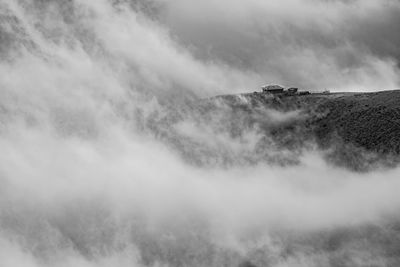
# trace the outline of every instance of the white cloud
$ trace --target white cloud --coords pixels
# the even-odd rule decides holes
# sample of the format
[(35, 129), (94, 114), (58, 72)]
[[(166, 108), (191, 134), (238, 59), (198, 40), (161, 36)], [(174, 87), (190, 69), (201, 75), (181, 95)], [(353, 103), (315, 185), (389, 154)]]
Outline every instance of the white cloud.
[[(181, 99), (169, 101), (176, 96), (196, 94), (200, 96), (236, 90), (245, 85), (252, 86), (262, 80), (261, 68), (245, 71), (221, 57), (214, 61), (200, 59), (163, 25), (123, 6), (118, 10), (104, 1), (89, 2), (81, 1), (73, 2), (76, 15), (69, 23), (55, 7), (42, 13), (37, 11), (33, 1), (10, 2), (0, 5), (1, 11), (8, 10), (15, 16), (14, 22), (22, 27), (23, 36), (35, 44), (16, 51), (13, 57), (0, 63), (0, 265), (9, 266), (171, 266), (182, 263), (215, 266), (225, 263), (235, 265), (256, 251), (266, 250), (277, 266), (316, 263), (318, 256), (301, 253), (283, 260), (280, 256), (286, 245), (281, 231), (300, 235), (369, 224), (383, 225), (388, 219), (398, 221), (397, 211), (400, 205), (398, 169), (359, 174), (327, 166), (318, 151), (304, 156), (300, 165), (289, 167), (275, 167), (261, 163), (252, 166), (234, 165), (227, 169), (223, 163), (226, 157), (240, 157), (242, 152), (252, 151), (260, 137), (256, 129), (249, 129), (239, 138), (229, 135), (218, 118), (200, 123), (188, 114), (180, 114), (187, 103)], [(190, 29), (198, 22), (215, 22), (217, 33), (221, 24), (228, 24), (235, 42), (251, 25), (246, 25), (248, 18), (257, 15), (256, 23), (263, 23), (260, 13), (273, 14), (279, 18), (287, 16), (290, 23), (294, 15), (308, 31), (311, 18), (322, 10), (318, 6), (295, 13), (277, 2), (250, 1), (246, 3), (233, 0), (228, 11), (224, 2), (206, 1), (200, 3), (175, 1), (165, 4), (182, 17), (175, 18)], [(370, 84), (367, 74), (380, 81), (395, 84), (395, 63), (368, 55), (365, 64), (348, 70), (349, 76), (340, 76), (346, 71), (338, 67), (331, 55), (317, 67), (327, 72), (326, 83), (339, 77), (338, 86), (356, 85), (360, 87)], [(212, 152), (219, 161), (213, 168), (191, 165), (164, 140), (180, 140), (186, 137), (191, 138), (199, 149), (207, 147), (204, 157)], [(316, 72), (311, 62), (320, 60), (324, 50), (301, 50), (299, 55), (291, 59), (299, 50), (285, 47), (282, 62), (276, 55), (270, 60), (278, 66), (301, 64), (301, 79)], [(320, 27), (336, 30), (333, 23), (347, 6), (335, 3), (338, 9), (328, 12)], [(266, 111), (266, 122), (276, 123), (297, 118), (300, 114)], [(303, 1), (284, 2), (298, 8), (304, 7)], [(273, 72), (266, 75), (272, 79), (284, 79)], [(235, 52), (238, 47), (229, 48), (229, 42), (224, 42), (228, 50)], [(171, 139), (163, 139), (162, 135), (170, 135)], [(11, 22), (1, 21), (0, 27)], [(192, 13), (198, 17), (184, 16)], [(182, 147), (190, 152), (192, 147)], [(350, 46), (350, 55), (355, 47)]]

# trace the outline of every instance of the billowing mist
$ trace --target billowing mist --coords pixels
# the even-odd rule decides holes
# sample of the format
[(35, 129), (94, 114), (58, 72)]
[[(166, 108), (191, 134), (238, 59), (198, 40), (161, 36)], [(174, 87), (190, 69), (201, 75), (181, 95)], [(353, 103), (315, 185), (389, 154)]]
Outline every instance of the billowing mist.
[[(217, 101), (210, 106), (199, 106), (203, 98), (224, 94), (252, 91), (267, 82), (295, 85), (312, 90), (356, 90), (395, 89), (400, 83), (400, 40), (397, 34), (400, 20), (400, 2), (363, 0), (285, 0), (275, 1), (203, 0), (94, 1), (18, 0), (0, 0), (0, 266), (46, 266), (396, 266), (400, 261), (396, 253), (398, 244), (390, 238), (398, 234), (400, 199), (398, 194), (400, 169), (394, 169), (358, 173), (330, 165), (312, 144), (294, 158), (291, 151), (282, 150), (258, 128), (247, 124), (245, 117), (234, 125), (231, 120), (230, 109)], [(303, 118), (302, 111), (283, 112), (267, 109), (260, 113), (265, 127)]]

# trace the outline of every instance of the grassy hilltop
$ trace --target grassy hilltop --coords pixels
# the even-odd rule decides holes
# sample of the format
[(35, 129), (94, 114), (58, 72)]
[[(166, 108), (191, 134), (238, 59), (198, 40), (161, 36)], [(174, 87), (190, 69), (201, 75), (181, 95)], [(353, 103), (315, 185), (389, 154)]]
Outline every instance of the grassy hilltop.
[(333, 163), (357, 170), (366, 170), (378, 164), (390, 166), (397, 163), (397, 157), (400, 153), (400, 90), (367, 93), (316, 93), (308, 95), (279, 95), (273, 96), (267, 93), (258, 92), (239, 95), (227, 95), (214, 98), (229, 106), (242, 117), (246, 114), (250, 124), (257, 124), (263, 129), (262, 116), (266, 110), (274, 110), (286, 115), (297, 110), (300, 114), (299, 119), (288, 120), (264, 127), (265, 132), (283, 147), (294, 150), (311, 142), (315, 143), (321, 149), (327, 151), (327, 156)]

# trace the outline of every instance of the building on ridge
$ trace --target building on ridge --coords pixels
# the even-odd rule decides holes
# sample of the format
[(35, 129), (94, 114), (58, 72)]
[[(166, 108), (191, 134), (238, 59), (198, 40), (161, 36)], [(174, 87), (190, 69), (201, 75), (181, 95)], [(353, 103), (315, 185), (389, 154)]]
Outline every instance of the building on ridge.
[(274, 94), (282, 94), (284, 91), (284, 87), (277, 85), (267, 85), (262, 87), (263, 92)]

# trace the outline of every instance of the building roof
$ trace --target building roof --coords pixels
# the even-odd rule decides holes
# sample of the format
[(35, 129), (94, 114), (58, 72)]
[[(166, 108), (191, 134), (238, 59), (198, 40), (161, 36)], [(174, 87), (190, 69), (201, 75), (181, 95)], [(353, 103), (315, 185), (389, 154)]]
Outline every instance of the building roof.
[(263, 86), (262, 89), (269, 91), (276, 90), (284, 90), (284, 87), (277, 85), (265, 85), (267, 86)]

